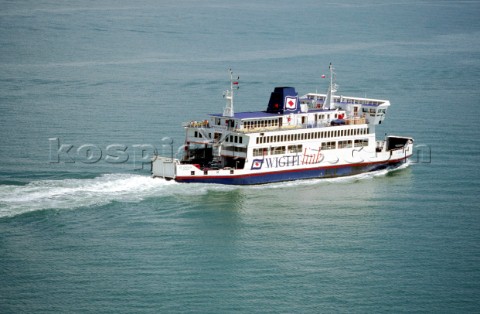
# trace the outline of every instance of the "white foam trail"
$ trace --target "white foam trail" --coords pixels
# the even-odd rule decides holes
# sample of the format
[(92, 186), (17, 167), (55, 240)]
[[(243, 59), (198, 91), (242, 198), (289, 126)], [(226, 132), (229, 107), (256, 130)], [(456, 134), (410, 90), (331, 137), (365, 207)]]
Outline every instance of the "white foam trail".
[(173, 185), (177, 185), (177, 183), (154, 179), (148, 176), (125, 174), (106, 174), (99, 177), (90, 179), (41, 180), (32, 182), (24, 186), (4, 185), (0, 187), (0, 217), (14, 216), (28, 212), (51, 208), (60, 209), (65, 209), (82, 207), (87, 206), (95, 206), (107, 204), (113, 201), (136, 202), (160, 194), (166, 189)]
[(231, 191), (239, 188), (248, 190), (269, 189), (275, 189), (289, 187), (298, 187), (325, 184), (347, 184), (361, 180), (372, 179), (378, 176), (383, 176), (390, 172), (403, 169), (409, 166), (408, 162), (395, 169), (388, 169), (365, 173), (352, 176), (336, 178), (303, 180), (274, 183), (258, 186), (231, 186), (227, 185), (194, 183), (190, 184), (180, 184), (173, 181), (166, 181), (162, 179), (155, 179), (144, 175), (122, 174), (106, 174), (90, 179), (37, 180), (23, 186), (11, 185), (0, 185), (0, 217), (11, 217), (30, 212), (48, 209), (71, 209), (89, 206), (101, 206), (115, 201), (122, 202), (139, 202), (147, 198), (166, 196), (190, 196), (203, 195), (211, 191)]

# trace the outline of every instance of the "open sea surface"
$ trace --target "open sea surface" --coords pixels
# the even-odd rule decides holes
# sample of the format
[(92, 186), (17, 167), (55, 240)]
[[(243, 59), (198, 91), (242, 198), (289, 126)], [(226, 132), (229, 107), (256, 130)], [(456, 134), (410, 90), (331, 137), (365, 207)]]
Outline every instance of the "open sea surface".
[[(385, 312), (480, 313), (480, 0), (257, 1), (183, 0), (98, 1), (0, 0), (0, 313), (276, 313)], [(176, 183), (150, 178), (148, 165), (138, 170), (143, 148), (154, 147), (163, 152), (162, 137), (173, 137), (175, 149), (182, 144), (184, 133), (181, 122), (205, 119), (207, 113), (223, 112), (222, 92), (229, 87), (228, 68), (240, 76), (240, 88), (235, 99), (235, 111), (264, 110), (274, 86), (294, 86), (300, 95), (312, 91), (326, 92), (327, 81), (321, 79), (331, 61), (335, 65), (340, 94), (391, 100), (386, 121), (376, 131), (380, 139), (387, 133), (414, 137), (416, 152), (410, 163), (394, 171), (380, 171), (347, 178), (301, 181), (244, 187)], [(107, 160), (111, 146), (126, 148), (122, 163)]]

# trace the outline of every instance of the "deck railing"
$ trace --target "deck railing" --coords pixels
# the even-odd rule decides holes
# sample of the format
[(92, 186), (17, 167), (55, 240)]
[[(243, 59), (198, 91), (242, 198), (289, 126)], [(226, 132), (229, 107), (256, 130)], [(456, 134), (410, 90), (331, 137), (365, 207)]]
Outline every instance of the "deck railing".
[[(213, 126), (208, 123), (208, 121), (196, 121), (182, 123), (184, 127), (191, 127), (204, 129), (207, 128), (211, 128), (225, 130), (242, 133), (249, 133), (268, 132), (284, 130), (303, 129), (322, 128), (332, 126), (330, 121), (323, 120), (325, 121), (319, 121), (315, 123), (307, 123), (295, 125), (270, 126), (264, 127), (254, 127), (246, 128), (244, 127), (236, 128), (228, 126)], [(352, 125), (367, 124), (368, 120), (364, 117), (353, 117), (344, 119), (346, 125)]]

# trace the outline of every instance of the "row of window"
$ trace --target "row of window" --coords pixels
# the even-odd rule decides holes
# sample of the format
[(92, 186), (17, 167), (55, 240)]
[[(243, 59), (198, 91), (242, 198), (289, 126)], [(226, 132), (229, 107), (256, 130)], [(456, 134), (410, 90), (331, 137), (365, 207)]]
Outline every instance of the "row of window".
[[(280, 122), (281, 117), (278, 119), (270, 119), (262, 120), (244, 121), (243, 124), (243, 128), (248, 129), (257, 128), (278, 127)], [(315, 115), (315, 121), (329, 119), (333, 118), (336, 119), (340, 116), (342, 117), (345, 115), (336, 113), (332, 114), (323, 114)], [(302, 116), (302, 123), (306, 123), (307, 118), (306, 116)]]
[[(355, 104), (361, 104), (366, 105), (364, 104), (376, 105), (380, 105), (384, 103), (383, 101), (376, 101), (368, 99), (356, 99), (340, 97), (336, 96), (338, 97), (334, 97), (335, 102), (336, 101), (340, 101), (340, 103)], [(309, 94), (308, 96), (307, 94), (307, 99), (313, 100), (316, 98), (321, 101), (325, 101), (325, 96), (315, 95)]]
[(382, 104), (384, 102), (368, 100), (363, 100), (349, 99), (341, 98), (340, 101), (341, 103), (354, 104), (369, 105), (373, 105), (377, 106)]
[[(194, 132), (194, 137), (197, 138), (203, 138), (203, 137), (202, 133), (201, 133), (197, 131)], [(210, 137), (210, 132), (209, 135)]]
[(243, 142), (243, 138), (240, 136), (234, 135), (236, 136), (232, 135), (230, 135), (226, 137), (225, 142), (233, 143), (237, 143), (242, 144)]
[[(319, 114), (318, 116), (318, 120), (323, 120), (328, 119), (326, 120), (332, 119), (332, 115), (334, 119), (337, 119), (339, 117), (339, 114), (335, 113), (336, 114)], [(340, 114), (343, 118), (344, 114), (343, 114)]]
[[(257, 156), (274, 155), (290, 153), (298, 153), (302, 152), (302, 145), (290, 145), (288, 146), (276, 146), (257, 148), (253, 149), (253, 157)], [(353, 140), (340, 141), (336, 142), (336, 141), (321, 142), (321, 150), (327, 150), (336, 149), (338, 143), (338, 149), (345, 148), (359, 147), (363, 147), (368, 146), (368, 139), (360, 139), (352, 141)]]
[(278, 142), (307, 140), (323, 138), (341, 137), (346, 136), (365, 135), (369, 133), (369, 128), (357, 128), (355, 129), (335, 130), (304, 133), (291, 134), (273, 135), (271, 136), (257, 137), (256, 142), (258, 144), (273, 143)]
[(243, 127), (247, 129), (254, 128), (277, 127), (279, 126), (279, 119), (273, 119), (275, 120), (269, 119), (266, 120), (244, 121), (243, 123)]
[[(346, 136), (365, 135), (369, 132), (368, 128), (357, 128), (355, 129), (338, 130), (330, 131), (325, 131), (305, 133), (289, 134), (276, 135), (260, 137), (256, 137), (256, 143), (259, 144), (280, 142), (291, 141), (296, 141), (316, 139), (322, 138), (341, 137)], [(236, 135), (228, 135), (224, 141), (228, 143), (232, 143), (243, 144), (243, 137)], [(194, 138), (203, 138), (202, 132), (194, 131)], [(345, 142), (350, 142), (348, 141), (340, 141), (341, 145)], [(211, 133), (208, 133), (209, 138), (211, 139)]]
[(302, 150), (302, 145), (290, 145), (286, 147), (282, 146), (255, 148), (253, 151), (253, 156), (258, 156), (273, 155), (291, 153), (300, 153)]
[[(369, 114), (373, 114), (377, 113), (376, 109), (375, 108), (371, 108), (369, 109), (364, 107), (363, 106), (362, 111), (366, 113), (367, 112), (371, 113)], [(378, 113), (381, 114), (381, 113), (385, 114), (386, 113), (386, 109), (378, 109)]]
[(247, 152), (247, 148), (245, 147), (228, 146), (225, 146), (221, 149), (224, 151), (236, 152), (245, 153)]
[[(368, 146), (368, 139), (359, 139), (353, 141), (353, 147), (363, 147)], [(344, 148), (352, 148), (352, 141), (350, 140), (346, 140), (348, 141), (338, 141), (338, 147), (339, 149)]]
[[(242, 144), (243, 142), (243, 138), (242, 136), (234, 135), (230, 135), (226, 137), (225, 142), (231, 143), (235, 143)], [(197, 138), (203, 138), (203, 136), (201, 132), (195, 131), (194, 133), (194, 137)], [(211, 139), (212, 138), (212, 134), (210, 133), (208, 133), (208, 137)]]

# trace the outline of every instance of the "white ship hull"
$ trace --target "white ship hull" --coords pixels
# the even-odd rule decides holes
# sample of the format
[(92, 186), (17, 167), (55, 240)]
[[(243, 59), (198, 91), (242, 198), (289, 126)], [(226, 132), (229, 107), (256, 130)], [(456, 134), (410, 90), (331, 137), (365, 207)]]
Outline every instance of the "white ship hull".
[(346, 176), (388, 168), (393, 168), (405, 163), (412, 154), (413, 148), (413, 141), (409, 138), (394, 137), (398, 139), (405, 139), (405, 146), (389, 150), (383, 150), (379, 152), (365, 149), (342, 149), (334, 151), (308, 150), (302, 153), (277, 156), (266, 156), (262, 158), (255, 158), (242, 169), (229, 168), (217, 169), (202, 168), (192, 164), (182, 164), (180, 160), (163, 157), (157, 157), (152, 164), (152, 170), (153, 176), (176, 180), (178, 182), (190, 182), (228, 184), (239, 185), (262, 184), (303, 179), (328, 178)]

